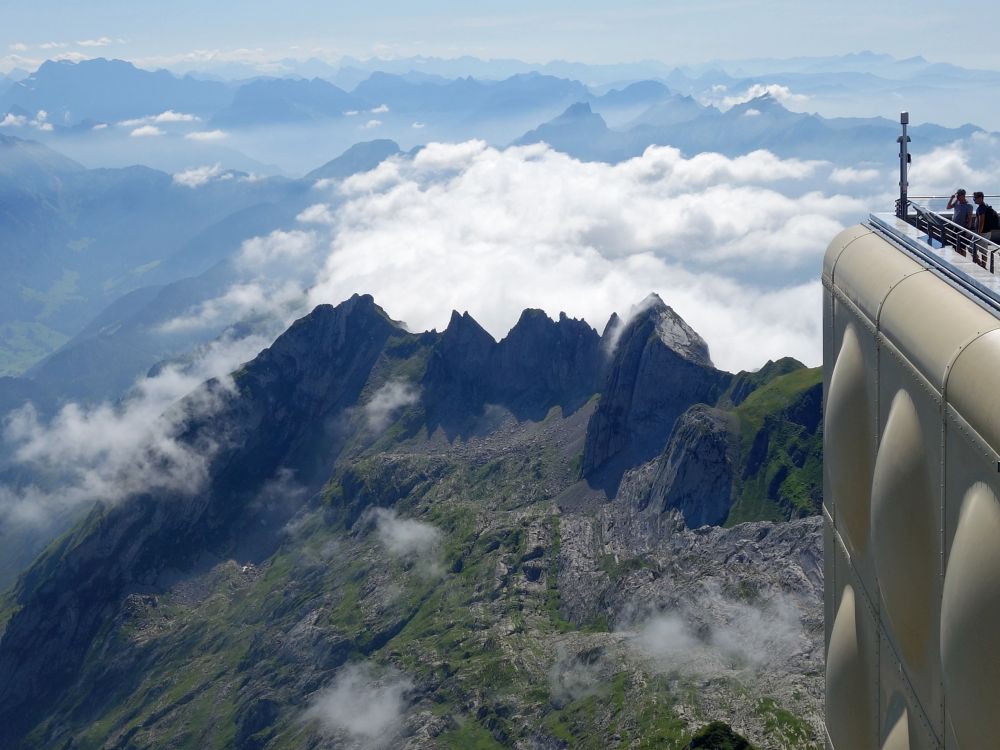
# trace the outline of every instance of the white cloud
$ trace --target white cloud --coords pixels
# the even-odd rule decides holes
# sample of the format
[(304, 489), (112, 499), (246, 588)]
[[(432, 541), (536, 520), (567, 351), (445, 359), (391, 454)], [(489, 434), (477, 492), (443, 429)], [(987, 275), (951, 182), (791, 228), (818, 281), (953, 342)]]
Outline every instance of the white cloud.
[(17, 115), (11, 113), (7, 113), (1, 121), (0, 119), (0, 127), (24, 127), (28, 122), (27, 116)]
[(416, 129), (422, 129), (426, 127), (425, 123), (418, 121), (416, 121), (411, 124), (411, 128)]
[(965, 187), (970, 195), (975, 189), (989, 193), (1000, 166), (1000, 137), (978, 132), (969, 138), (935, 149), (928, 153), (914, 155), (909, 177), (911, 195), (951, 195), (959, 187)]
[(76, 63), (90, 59), (90, 56), (84, 53), (74, 51), (70, 52), (61, 53), (53, 58), (55, 61), (68, 61)]
[(703, 678), (724, 673), (753, 671), (765, 667), (782, 665), (801, 653), (806, 643), (797, 606), (791, 597), (780, 593), (773, 594), (758, 602), (752, 603), (723, 596), (713, 580), (703, 584), (703, 591), (681, 609), (658, 613), (641, 622), (636, 630), (630, 633), (633, 647), (659, 669), (669, 672), (680, 671), (698, 675)]
[(171, 110), (167, 110), (161, 113), (138, 118), (124, 120), (118, 123), (121, 127), (135, 127), (145, 125), (154, 125), (176, 123), (187, 123), (198, 122), (201, 118), (193, 114), (178, 112)]
[(724, 110), (763, 96), (768, 95), (784, 105), (795, 105), (804, 103), (809, 97), (805, 95), (793, 93), (790, 88), (784, 85), (774, 83), (770, 84), (762, 84), (758, 83), (750, 86), (744, 93), (723, 97), (719, 103)]
[(827, 183), (830, 164), (779, 158), (762, 151), (735, 158), (706, 153), (685, 160), (675, 148), (650, 148), (644, 155), (617, 165), (582, 163), (540, 145), (499, 151), (477, 141), (461, 144), (431, 144), (412, 159), (391, 158), (372, 171), (349, 178), (339, 187), (345, 202), (336, 210), (337, 232), (331, 242), (326, 271), (310, 291), (311, 304), (340, 301), (359, 289), (369, 291), (396, 317), (407, 320), (414, 330), (444, 327), (451, 309), (467, 310), (497, 338), (504, 335), (524, 307), (542, 307), (554, 316), (561, 310), (601, 328), (613, 310), (623, 311), (655, 290), (710, 342), (716, 363), (729, 369), (756, 368), (768, 358), (792, 355), (811, 363), (819, 360), (820, 295), (813, 271), (830, 239), (846, 222), (861, 219), (871, 202), (804, 189), (808, 185)]
[(157, 329), (163, 333), (178, 333), (211, 328), (220, 328), (248, 317), (276, 315), (279, 311), (290, 311), (281, 316), (284, 321), (307, 311), (301, 307), (302, 298), (300, 285), (288, 282), (278, 285), (270, 285), (258, 282), (236, 283), (223, 295), (200, 304), (183, 315), (165, 322)]
[(411, 519), (400, 518), (393, 509), (376, 508), (367, 514), (376, 523), (376, 536), (382, 545), (391, 556), (413, 563), (417, 571), (422, 575), (429, 578), (436, 578), (443, 573), (440, 554), (441, 533), (434, 525)]
[(300, 231), (285, 231), (277, 230), (264, 237), (256, 237), (243, 242), (238, 263), (260, 270), (267, 269), (276, 262), (283, 264), (302, 259), (313, 253), (316, 248), (316, 235), (310, 232)]
[(378, 127), (382, 125), (382, 121), (375, 119), (369, 119), (362, 127), (365, 129), (372, 129)]
[(284, 63), (271, 59), (263, 47), (251, 48), (222, 49), (218, 48), (193, 50), (167, 55), (153, 55), (137, 58), (133, 61), (137, 66), (152, 69), (164, 67), (175, 71), (200, 69), (207, 64), (230, 63), (228, 62), (248, 64), (262, 74), (275, 75), (283, 75), (292, 71)]
[(201, 131), (192, 132), (185, 135), (186, 139), (198, 141), (216, 141), (223, 140), (229, 137), (229, 134), (224, 131), (216, 129), (217, 130)]
[(45, 110), (39, 110), (34, 117), (30, 119), (24, 115), (15, 115), (8, 112), (0, 122), (0, 127), (31, 127), (44, 132), (51, 132), (55, 129), (51, 123), (47, 122), (48, 115)]
[(397, 381), (390, 381), (377, 390), (363, 408), (369, 430), (375, 433), (381, 433), (398, 414), (400, 410), (419, 401), (419, 389), (411, 384)]
[(685, 159), (676, 148), (656, 147), (622, 164), (584, 163), (540, 145), (498, 150), (478, 141), (455, 144), (431, 144), (412, 157), (390, 157), (373, 170), (340, 181), (319, 181), (317, 187), (337, 190), (336, 203), (311, 205), (297, 217), (314, 231), (276, 233), (246, 242), (240, 258), (245, 277), (230, 294), (187, 313), (177, 325), (218, 324), (226, 311), (262, 313), (270, 297), (280, 300), (270, 311), (279, 317), (323, 303), (336, 304), (359, 291), (369, 292), (396, 318), (406, 320), (411, 330), (443, 329), (452, 309), (467, 310), (497, 339), (505, 335), (525, 307), (540, 307), (554, 317), (562, 310), (601, 329), (613, 311), (623, 312), (654, 290), (709, 342), (716, 365), (730, 370), (755, 369), (768, 360), (790, 355), (811, 364), (820, 361), (821, 288), (814, 275), (828, 241), (845, 225), (862, 219), (873, 206), (892, 204), (889, 192), (862, 195), (854, 182), (851, 195), (827, 193), (834, 167), (827, 162), (781, 159), (763, 150), (732, 158), (709, 152)]
[(103, 47), (108, 46), (114, 43), (112, 39), (106, 36), (94, 39), (89, 39), (77, 41), (77, 45), (83, 47)]
[(556, 649), (556, 657), (548, 672), (550, 698), (556, 708), (561, 708), (571, 702), (586, 696), (599, 693), (604, 683), (603, 674), (614, 667), (613, 661), (605, 654), (595, 659), (591, 651), (571, 655), (563, 644), (559, 644)]
[(39, 48), (44, 50), (59, 49), (65, 48), (69, 45), (67, 43), (53, 42), (39, 44)]
[(335, 218), (328, 205), (320, 203), (309, 206), (297, 215), (296, 220), (303, 223), (330, 225), (335, 224)]
[(867, 183), (872, 182), (880, 178), (881, 173), (878, 169), (868, 168), (857, 168), (847, 167), (834, 169), (830, 175), (830, 180), (836, 184), (847, 185), (854, 183)]
[[(3, 436), (17, 462), (30, 466), (43, 480), (40, 485), (22, 488), (0, 485), (0, 522), (22, 525), (42, 525), (63, 509), (89, 505), (97, 500), (112, 503), (138, 493), (159, 490), (192, 494), (202, 487), (216, 445), (203, 439), (193, 444), (180, 437), (190, 416), (208, 417), (222, 407), (232, 392), (232, 383), (227, 374), (252, 357), (273, 339), (254, 335), (241, 339), (224, 337), (193, 352), (188, 364), (165, 366), (155, 377), (141, 378), (121, 403), (90, 406), (67, 404), (47, 423), (29, 404), (8, 415), (3, 422)], [(218, 378), (218, 386), (213, 390), (197, 388), (209, 378)]]
[(360, 114), (360, 110), (350, 110), (344, 112), (344, 115), (350, 117), (356, 116)]
[(165, 133), (161, 129), (153, 125), (145, 125), (134, 129), (130, 133), (130, 137), (153, 137), (162, 135)]
[(92, 129), (96, 131), (103, 130), (108, 128), (108, 124), (106, 123), (99, 123), (95, 125), (94, 125)]
[(244, 242), (234, 266), (242, 278), (221, 296), (204, 302), (160, 326), (162, 332), (177, 332), (216, 327), (221, 328), (250, 316), (254, 317), (256, 328), (267, 325), (279, 332), (309, 311), (307, 298), (303, 291), (317, 276), (325, 258), (324, 248), (313, 231), (284, 231), (278, 230), (266, 236), (252, 238)]
[(200, 121), (201, 118), (193, 114), (178, 112), (171, 110), (167, 110), (157, 115), (153, 116), (152, 122), (157, 123), (194, 122)]
[(371, 114), (378, 114), (389, 113), (390, 109), (387, 104), (382, 104), (370, 110)]
[(173, 174), (173, 183), (194, 189), (214, 181), (221, 181), (233, 179), (233, 173), (223, 169), (221, 163), (194, 168)]
[(15, 52), (24, 52), (28, 50), (28, 46), (23, 43), (18, 42), (7, 45), (9, 49)]
[(346, 738), (367, 748), (389, 748), (399, 733), (407, 703), (407, 693), (413, 689), (412, 681), (400, 673), (388, 671), (381, 674), (368, 662), (343, 667), (337, 674), (332, 684), (314, 695), (304, 716), (307, 721), (315, 721), (323, 734)]
[(762, 114), (760, 110), (753, 108), (749, 108), (743, 112), (743, 117), (754, 117), (759, 116)]

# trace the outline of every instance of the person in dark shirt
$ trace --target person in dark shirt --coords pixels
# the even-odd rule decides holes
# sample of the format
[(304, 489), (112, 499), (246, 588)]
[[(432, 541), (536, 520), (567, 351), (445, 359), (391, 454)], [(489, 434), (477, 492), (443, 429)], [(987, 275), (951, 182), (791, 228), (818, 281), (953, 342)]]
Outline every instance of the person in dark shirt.
[(994, 242), (1000, 240), (1000, 218), (997, 213), (990, 205), (985, 203), (983, 191), (976, 191), (974, 194), (974, 201), (977, 207), (975, 217), (975, 231), (981, 235)]
[(959, 188), (950, 198), (946, 208), (953, 211), (953, 216), (952, 221), (964, 228), (970, 228), (972, 221), (972, 207), (967, 200), (965, 188)]

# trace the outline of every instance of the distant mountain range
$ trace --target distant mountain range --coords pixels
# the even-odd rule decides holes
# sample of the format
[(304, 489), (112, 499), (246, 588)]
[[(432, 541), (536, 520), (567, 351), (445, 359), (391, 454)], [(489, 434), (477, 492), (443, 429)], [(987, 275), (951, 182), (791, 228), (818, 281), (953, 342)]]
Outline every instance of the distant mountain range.
[(75, 63), (67, 61), (46, 61), (34, 73), (13, 85), (0, 98), (0, 110), (6, 112), (15, 106), (32, 114), (41, 110), (46, 112), (52, 122), (67, 125), (88, 121), (109, 123), (159, 114), (166, 111), (206, 116), (218, 110), (233, 98), (232, 87), (226, 84), (187, 77), (178, 77), (165, 70), (148, 71), (137, 68), (129, 62), (99, 58)]
[[(24, 80), (0, 84), (0, 133), (29, 136), (54, 145), (82, 161), (118, 165), (132, 160), (171, 170), (218, 161), (228, 168), (267, 174), (298, 170), (311, 161), (305, 143), (337, 150), (376, 134), (396, 139), (406, 149), (431, 140), (453, 141), (479, 137), (499, 146), (515, 141), (545, 140), (576, 155), (614, 161), (652, 144), (677, 146), (687, 154), (709, 149), (729, 154), (759, 148), (834, 160), (845, 165), (891, 159), (892, 149), (884, 147), (885, 125), (898, 108), (928, 106), (914, 119), (931, 146), (975, 132), (969, 121), (1000, 129), (1000, 122), (970, 94), (1000, 83), (1000, 74), (869, 54), (857, 56), (793, 60), (783, 70), (766, 60), (722, 68), (656, 69), (656, 78), (623, 78), (612, 84), (587, 85), (568, 75), (573, 66), (531, 68), (500, 78), (446, 77), (397, 64), (351, 76), (349, 80), (318, 63), (305, 67), (314, 77), (264, 77), (227, 81), (146, 71), (120, 60), (47, 62)], [(587, 104), (605, 123), (582, 123), (579, 108), (555, 122), (561, 113), (578, 104)], [(865, 112), (885, 117), (830, 117)], [(823, 110), (825, 117), (792, 110)], [(952, 127), (934, 128), (932, 122), (945, 122)], [(579, 140), (597, 139), (590, 147)], [(954, 112), (966, 114), (956, 122)]]
[[(708, 151), (734, 156), (764, 148), (779, 156), (827, 160), (837, 164), (888, 162), (895, 154), (888, 146), (898, 134), (899, 124), (884, 118), (824, 118), (814, 115), (790, 112), (768, 93), (723, 111), (711, 106), (701, 106), (690, 97), (673, 95), (652, 106), (623, 129), (612, 129), (590, 104), (581, 102), (514, 141), (514, 145), (544, 142), (556, 149), (581, 159), (614, 162), (640, 155), (650, 145), (672, 145), (688, 156)], [(947, 144), (982, 130), (970, 124), (956, 129), (929, 124), (920, 124), (911, 128), (912, 137), (925, 149)]]
[[(354, 172), (370, 169), (399, 148), (389, 140), (359, 145), (300, 180), (250, 178), (247, 174), (217, 169), (180, 178), (144, 167), (89, 170), (38, 143), (0, 135), (0, 260), (6, 271), (0, 278), (0, 374), (19, 371), (78, 334), (91, 319), (118, 298), (141, 288), (156, 289), (205, 272), (238, 252), (242, 241), (294, 222), (294, 216), (313, 200), (310, 192), (319, 176), (342, 178)], [(178, 340), (169, 347), (161, 337), (140, 337), (121, 350), (119, 362), (145, 362), (146, 369), (153, 364), (147, 353), (176, 351)], [(121, 376), (104, 379), (114, 390), (142, 370), (125, 367)], [(214, 285), (201, 285), (203, 295), (222, 289), (229, 278), (223, 273)], [(93, 393), (82, 370), (73, 394)], [(91, 366), (109, 376), (106, 366), (97, 360)]]

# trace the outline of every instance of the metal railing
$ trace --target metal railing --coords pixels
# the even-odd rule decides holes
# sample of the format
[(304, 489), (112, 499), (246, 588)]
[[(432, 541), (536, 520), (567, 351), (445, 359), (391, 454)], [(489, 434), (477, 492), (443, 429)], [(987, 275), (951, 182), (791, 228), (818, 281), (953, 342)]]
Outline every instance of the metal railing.
[[(947, 208), (948, 201), (952, 199), (954, 195), (935, 195), (931, 196), (908, 196), (908, 200), (911, 205), (919, 205), (924, 208), (938, 213), (950, 211)], [(989, 203), (992, 200), (1000, 201), (1000, 195), (985, 195), (984, 200)], [(972, 196), (970, 192), (968, 200), (974, 212), (976, 207), (972, 202)], [(898, 206), (898, 199), (895, 204)]]
[(926, 233), (929, 240), (937, 241), (943, 246), (950, 246), (961, 255), (968, 257), (978, 265), (995, 275), (997, 267), (996, 257), (1000, 250), (1000, 246), (975, 232), (954, 222), (949, 218), (927, 208), (931, 200), (939, 199), (939, 196), (921, 197), (908, 198), (905, 214), (901, 209), (900, 203), (896, 200), (896, 215), (919, 230)]

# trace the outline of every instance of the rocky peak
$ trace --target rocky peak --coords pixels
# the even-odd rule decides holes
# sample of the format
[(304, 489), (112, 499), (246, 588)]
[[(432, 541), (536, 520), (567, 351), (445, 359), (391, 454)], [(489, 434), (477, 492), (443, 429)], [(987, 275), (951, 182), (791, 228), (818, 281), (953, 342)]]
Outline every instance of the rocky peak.
[(495, 339), (467, 312), (460, 314), (454, 310), (447, 327), (433, 347), (422, 383), (429, 423), (463, 423), (470, 415), (478, 412), (487, 395), (484, 380), (488, 373), (490, 359), (496, 346)]
[(602, 340), (609, 338), (612, 334), (612, 332), (620, 328), (624, 323), (617, 313), (613, 311), (605, 326), (601, 335)]
[(471, 363), (482, 363), (489, 355), (497, 344), (492, 336), (467, 312), (460, 314), (453, 310), (448, 326), (442, 334), (438, 348), (439, 353), (450, 359), (459, 359)]
[(355, 295), (336, 306), (322, 304), (297, 321), (268, 348), (263, 351), (250, 365), (251, 371), (280, 373), (283, 378), (297, 377), (306, 372), (329, 376), (331, 365), (346, 358), (352, 358), (362, 351), (370, 350), (373, 345), (379, 345), (392, 333), (400, 329), (374, 301), (372, 295)]
[(627, 327), (639, 329), (643, 332), (649, 331), (648, 335), (655, 334), (662, 343), (682, 358), (705, 367), (714, 367), (709, 352), (708, 345), (699, 334), (655, 293), (651, 293), (637, 307), (638, 312), (634, 313)]
[(526, 309), (514, 327), (497, 347), (490, 375), (493, 383), (492, 390), (498, 400), (523, 409), (540, 418), (554, 403), (570, 410), (586, 401), (599, 386), (599, 375), (601, 371), (600, 336), (585, 321), (570, 318), (562, 312), (555, 322), (540, 309)]
[(714, 403), (731, 376), (715, 369), (709, 356), (707, 344), (691, 327), (655, 294), (651, 294), (633, 309), (624, 327), (608, 324), (605, 335), (611, 337), (607, 348), (613, 348), (613, 354), (599, 404), (590, 421), (581, 470), (585, 477), (602, 470), (610, 476), (609, 484), (615, 487), (624, 467), (645, 461), (662, 451), (678, 416), (694, 403)]
[(583, 102), (578, 102), (567, 108), (557, 119), (557, 121), (567, 121), (579, 119), (585, 119), (595, 116), (589, 103)]
[(561, 312), (558, 321), (553, 321), (543, 310), (530, 308), (523, 311), (518, 321), (508, 334), (500, 343), (501, 348), (527, 354), (536, 358), (540, 356), (553, 357), (554, 351), (539, 351), (540, 348), (548, 347), (573, 346), (583, 340), (596, 343), (599, 338), (595, 330), (583, 320), (570, 318)]

